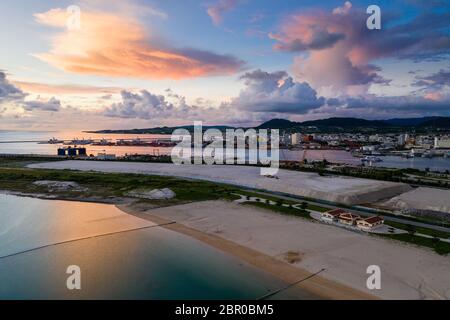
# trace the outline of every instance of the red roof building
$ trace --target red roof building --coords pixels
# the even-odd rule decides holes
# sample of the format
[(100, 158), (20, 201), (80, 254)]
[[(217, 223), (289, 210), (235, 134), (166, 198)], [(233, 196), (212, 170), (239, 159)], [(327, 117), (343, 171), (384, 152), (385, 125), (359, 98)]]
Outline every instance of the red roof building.
[(347, 213), (345, 210), (341, 209), (335, 209), (333, 210), (325, 212), (331, 215), (336, 216), (337, 216), (337, 217), (342, 214)]
[(382, 217), (378, 216), (373, 216), (371, 217), (357, 221), (357, 225), (359, 229), (367, 231), (372, 230), (383, 225), (384, 224), (384, 220)]
[(341, 209), (335, 209), (333, 210), (321, 213), (321, 219), (326, 222), (337, 222), (340, 215), (344, 213), (345, 213), (345, 211)]
[(355, 225), (358, 220), (362, 218), (358, 215), (353, 214), (348, 212), (345, 212), (339, 216), (339, 222), (343, 224), (350, 225)]

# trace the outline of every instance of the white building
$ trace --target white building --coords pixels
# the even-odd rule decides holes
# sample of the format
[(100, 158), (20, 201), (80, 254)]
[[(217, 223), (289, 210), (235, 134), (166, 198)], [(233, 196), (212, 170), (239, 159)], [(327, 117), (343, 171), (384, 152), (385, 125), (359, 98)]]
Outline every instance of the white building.
[(407, 134), (402, 134), (398, 136), (398, 145), (400, 146), (404, 146), (409, 138), (409, 135)]
[(440, 148), (445, 149), (449, 149), (450, 147), (450, 138), (446, 137), (442, 137), (442, 138), (435, 137), (434, 146), (434, 147), (438, 149)]
[(283, 145), (289, 145), (291, 142), (291, 136), (292, 135), (284, 133), (286, 134), (283, 134), (280, 138), (280, 143)]
[(370, 231), (374, 229), (383, 225), (384, 223), (384, 219), (378, 216), (374, 216), (364, 219), (358, 220), (356, 223), (358, 228), (364, 231)]
[(363, 146), (362, 149), (363, 152), (372, 152), (376, 150), (376, 146), (372, 145), (367, 145), (369, 146)]
[(291, 136), (291, 144), (293, 145), (297, 145), (301, 142), (302, 136), (300, 133), (293, 133)]
[(321, 218), (324, 222), (331, 223), (336, 222), (339, 220), (339, 216), (344, 213), (346, 213), (347, 212), (342, 209), (335, 209), (333, 210), (321, 213)]
[(377, 134), (373, 135), (370, 135), (368, 138), (369, 142), (383, 142), (383, 137), (382, 137)]
[(349, 213), (344, 213), (339, 215), (339, 223), (352, 226), (357, 224), (356, 223), (362, 218), (360, 216), (355, 214)]

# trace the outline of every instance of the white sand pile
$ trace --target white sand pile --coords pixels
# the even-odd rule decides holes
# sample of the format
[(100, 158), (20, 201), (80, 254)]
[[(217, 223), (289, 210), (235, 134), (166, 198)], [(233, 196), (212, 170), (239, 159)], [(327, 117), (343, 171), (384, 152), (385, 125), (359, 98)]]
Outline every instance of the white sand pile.
[[(374, 236), (370, 236), (290, 216), (278, 214), (264, 209), (222, 201), (208, 201), (151, 210), (147, 213), (183, 224), (200, 231), (212, 234), (277, 258), (312, 272), (316, 272), (323, 268), (327, 270), (320, 275), (385, 299), (450, 299), (450, 260), (448, 256), (440, 256), (433, 251)], [(369, 265), (378, 265), (381, 270), (381, 290), (367, 290), (366, 281), (369, 276), (366, 272)], [(295, 259), (288, 258), (293, 252), (297, 254)]]
[(382, 203), (382, 206), (388, 207), (394, 209), (413, 212), (416, 211), (435, 211), (447, 213), (450, 213), (450, 190), (437, 189), (433, 188), (420, 187), (402, 194)]
[(50, 192), (57, 191), (83, 191), (88, 190), (85, 188), (80, 186), (78, 183), (69, 181), (58, 181), (40, 180), (42, 181), (37, 181), (33, 182), (34, 185), (47, 187)]
[(260, 168), (248, 166), (222, 165), (209, 166), (205, 165), (178, 165), (163, 163), (149, 163), (94, 161), (78, 161), (72, 160), (47, 163), (40, 163), (29, 165), (30, 168), (67, 169), (90, 171), (146, 174), (198, 179), (272, 191), (348, 204), (358, 204), (374, 202), (393, 197), (407, 191), (411, 190), (410, 186), (406, 184), (355, 178), (332, 176), (319, 176), (318, 174), (284, 170), (279, 170), (278, 179), (271, 179), (260, 175)]
[(174, 198), (176, 195), (171, 189), (165, 188), (163, 189), (155, 189), (150, 191), (146, 190), (134, 190), (130, 192), (129, 193), (130, 196), (144, 199), (157, 200), (166, 200)]

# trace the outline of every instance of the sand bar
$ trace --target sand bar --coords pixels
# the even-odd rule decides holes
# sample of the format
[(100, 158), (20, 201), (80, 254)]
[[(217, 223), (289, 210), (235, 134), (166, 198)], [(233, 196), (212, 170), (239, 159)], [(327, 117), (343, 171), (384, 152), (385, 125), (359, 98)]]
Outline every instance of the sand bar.
[(356, 204), (368, 203), (390, 198), (411, 190), (410, 186), (405, 184), (347, 177), (331, 176), (319, 176), (318, 174), (284, 170), (279, 170), (278, 179), (272, 179), (260, 175), (260, 168), (247, 166), (217, 165), (212, 166), (200, 165), (179, 165), (159, 163), (149, 163), (94, 161), (80, 161), (70, 160), (66, 161), (43, 163), (29, 165), (30, 168), (67, 169), (90, 171), (132, 173), (181, 177), (211, 181), (279, 192), (351, 205)]

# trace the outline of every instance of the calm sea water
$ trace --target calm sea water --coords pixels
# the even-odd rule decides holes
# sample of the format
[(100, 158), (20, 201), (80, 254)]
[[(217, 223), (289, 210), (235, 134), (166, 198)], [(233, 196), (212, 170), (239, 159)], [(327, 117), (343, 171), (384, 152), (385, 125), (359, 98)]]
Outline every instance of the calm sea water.
[[(35, 132), (13, 131), (0, 131), (0, 153), (15, 154), (34, 154), (57, 155), (57, 149), (63, 145), (38, 144), (39, 141), (47, 141), (52, 138), (68, 141), (75, 139), (93, 139), (97, 140), (104, 139), (110, 139), (114, 140), (123, 139), (133, 139), (138, 138), (142, 139), (155, 138), (166, 138), (171, 136), (163, 135), (123, 135), (109, 134), (107, 135), (87, 133), (75, 131), (50, 132)], [(159, 155), (170, 154), (170, 148), (138, 147), (120, 146), (122, 147), (102, 146), (93, 146), (86, 146), (88, 154), (96, 155), (100, 153), (116, 154), (118, 156), (122, 156), (126, 154), (144, 154)]]
[[(32, 132), (0, 131), (0, 153), (17, 154), (39, 154), (56, 155), (57, 149), (60, 145), (39, 144), (35, 141), (47, 141), (53, 137), (65, 140), (71, 140), (75, 138), (96, 139), (131, 139), (138, 138), (142, 139), (151, 138), (168, 138), (168, 135), (111, 135), (95, 134), (79, 132)], [(424, 170), (426, 167), (433, 171), (441, 171), (450, 170), (450, 158), (419, 158), (409, 159), (392, 156), (382, 158), (383, 162), (373, 164), (380, 167), (398, 168), (412, 168)], [(140, 154), (163, 155), (170, 154), (171, 148), (140, 147), (86, 146), (88, 154), (111, 153), (120, 156), (127, 154)], [(321, 160), (325, 159), (332, 162), (356, 165), (361, 164), (360, 158), (354, 158), (350, 152), (339, 150), (308, 150), (305, 158), (309, 160)], [(299, 160), (303, 159), (304, 151), (300, 150), (280, 150), (280, 160)], [(32, 142), (19, 142), (14, 143), (14, 141), (34, 141)]]
[(387, 156), (382, 158), (384, 162), (374, 163), (375, 166), (378, 166), (392, 168), (408, 168), (424, 170), (428, 168), (432, 171), (438, 171), (443, 172), (450, 169), (450, 158), (439, 157), (428, 159), (430, 158), (415, 158), (407, 159), (400, 157), (391, 156)]
[[(158, 227), (147, 221), (126, 214), (111, 205), (33, 199), (0, 194), (0, 299), (254, 299), (286, 285), (283, 282), (228, 255), (186, 236)], [(66, 286), (67, 275), (66, 270), (71, 264), (81, 267), (81, 291), (69, 291)], [(316, 298), (294, 287), (273, 298), (304, 299)], [(136, 230), (143, 227), (149, 228)]]

